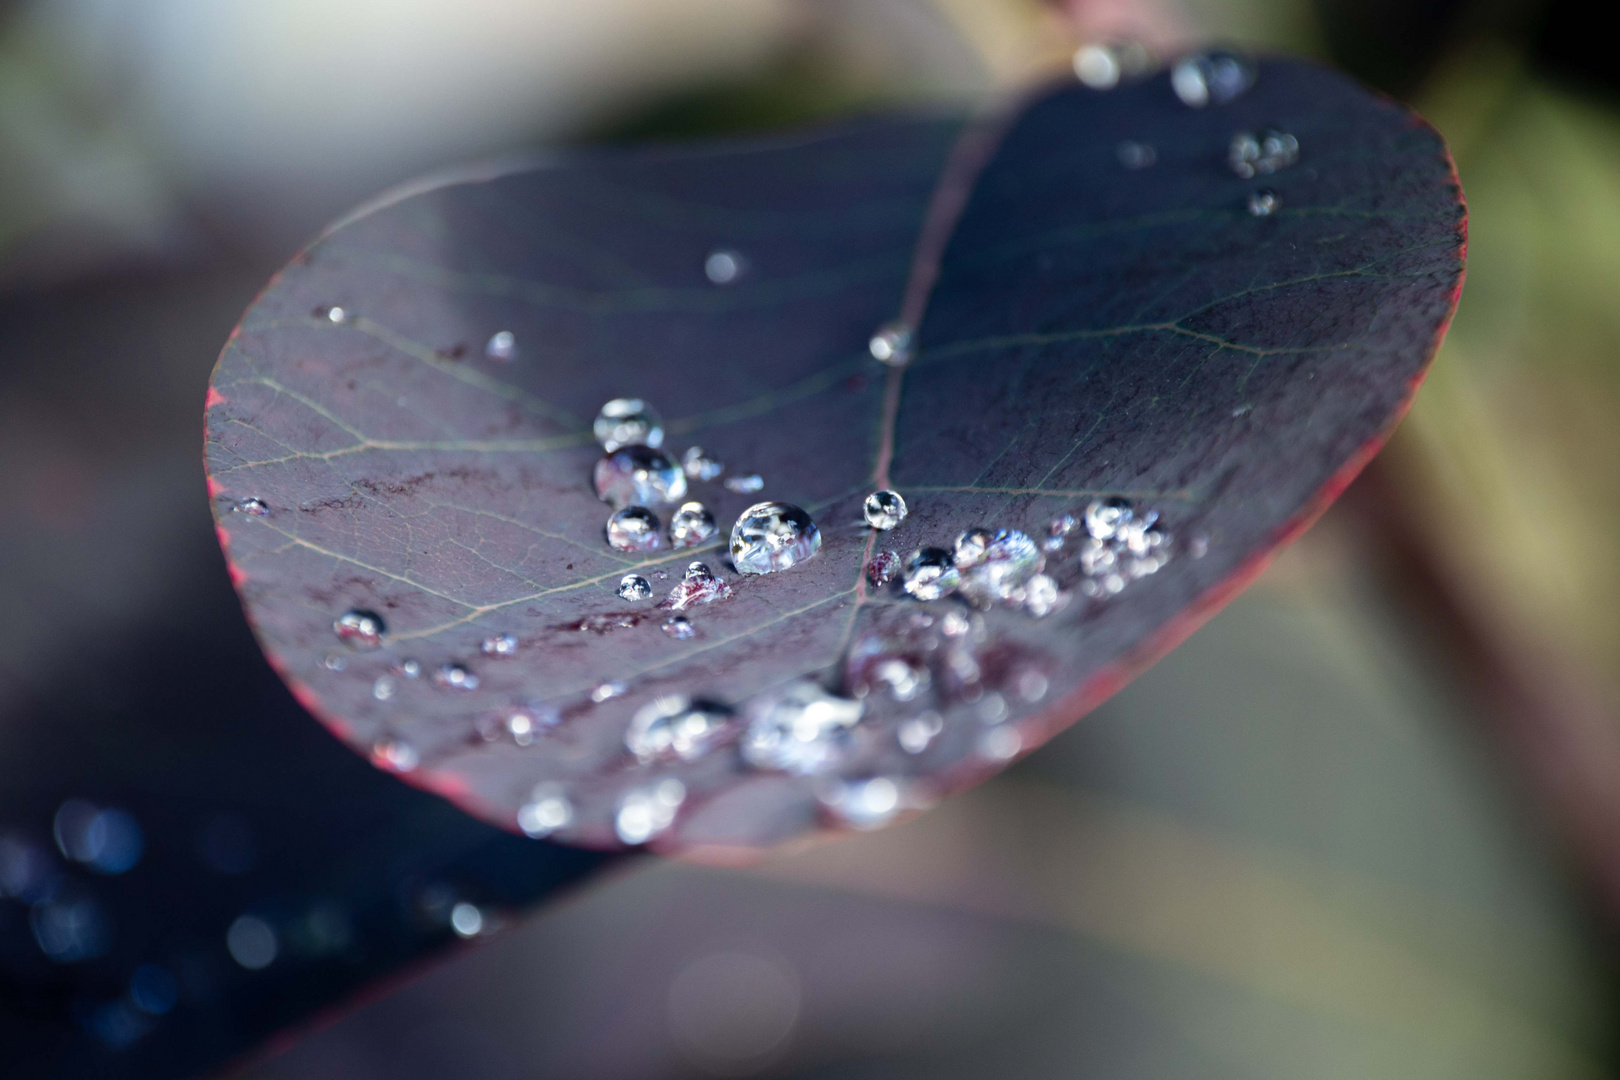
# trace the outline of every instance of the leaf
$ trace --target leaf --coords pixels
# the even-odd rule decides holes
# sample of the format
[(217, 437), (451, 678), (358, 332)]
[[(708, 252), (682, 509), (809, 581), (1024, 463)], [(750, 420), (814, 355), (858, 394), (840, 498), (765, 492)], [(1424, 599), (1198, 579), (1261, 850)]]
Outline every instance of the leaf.
[[(559, 839), (614, 847), (616, 809), (637, 791), (660, 848), (737, 849), (775, 842), (830, 822), (874, 825), (981, 778), (1077, 719), (1228, 600), (1351, 479), (1403, 412), (1454, 306), (1462, 277), (1462, 197), (1439, 136), (1408, 112), (1316, 67), (1269, 61), (1246, 96), (1203, 110), (1183, 107), (1163, 76), (1105, 93), (1063, 88), (1028, 106), (996, 144), (991, 128), (949, 122), (905, 118), (751, 145), (592, 154), (400, 198), (333, 230), (284, 272), (250, 310), (220, 359), (207, 412), (207, 459), (221, 531), (263, 646), (305, 704), (351, 745), (505, 828), (556, 792), (572, 810)], [(757, 496), (693, 481), (724, 529), (757, 498), (807, 508), (824, 536), (820, 554), (787, 572), (739, 578), (719, 547), (623, 556), (605, 544), (589, 420), (606, 399), (641, 396), (661, 409), (673, 454), (695, 445), (766, 486)], [(863, 571), (874, 552), (945, 545), (972, 526), (1017, 529), (1042, 540), (1052, 518), (1114, 495), (1161, 516), (1169, 562), (1109, 595), (1107, 574), (1082, 575), (1076, 535), (1046, 561), (1071, 602), (1045, 619), (1002, 603), (979, 613), (954, 598), (927, 604), (869, 585)], [(805, 677), (837, 691), (870, 690), (834, 774), (806, 777), (749, 765), (736, 749), (744, 714), (723, 725), (721, 745), (694, 761), (639, 762), (623, 745), (631, 716), (662, 695), (752, 707)], [(682, 641), (660, 629), (668, 611), (615, 596), (621, 574), (645, 573), (663, 595), (699, 557), (729, 584), (731, 597), (686, 611), (696, 635)], [(1241, 180), (1226, 163), (1232, 134), (1277, 125), (1298, 137), (1300, 162), (1269, 177)], [(909, 368), (885, 369), (866, 350), (875, 326), (926, 306)], [(898, 488), (913, 511), (892, 533), (861, 524), (862, 497), (880, 485)], [(377, 613), (387, 624), (382, 648), (354, 652), (334, 635), (333, 621), (350, 609)], [(736, 250), (745, 270), (726, 285), (705, 278), (707, 254)], [(501, 329), (514, 333), (516, 359), (490, 360), (483, 343)], [(1135, 170), (1120, 163), (1123, 141), (1151, 147), (1157, 162)], [(1269, 217), (1250, 214), (1249, 196), (1267, 186), (1281, 199)], [(460, 665), (477, 687), (433, 681), (444, 664)], [(539, 730), (516, 740), (504, 721), (517, 709)], [(481, 651), (504, 634), (514, 638), (510, 656)], [(953, 230), (953, 199), (971, 191)]]

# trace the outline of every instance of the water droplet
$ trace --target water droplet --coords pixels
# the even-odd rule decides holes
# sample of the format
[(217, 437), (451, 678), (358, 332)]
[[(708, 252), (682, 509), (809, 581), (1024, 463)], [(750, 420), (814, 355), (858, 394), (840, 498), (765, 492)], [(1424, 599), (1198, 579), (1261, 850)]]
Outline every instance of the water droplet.
[(121, 809), (100, 807), (81, 799), (70, 799), (61, 804), (53, 820), (53, 835), (63, 855), (99, 873), (113, 875), (124, 873), (136, 865), (144, 851), (144, 835), (136, 819)]
[(688, 567), (681, 581), (672, 590), (661, 606), (679, 612), (697, 604), (707, 604), (729, 598), (732, 590), (724, 581), (716, 577), (707, 565), (701, 562), (693, 562)]
[(635, 574), (626, 574), (620, 581), (616, 593), (622, 599), (628, 601), (642, 601), (650, 598), (652, 591), (651, 585), (646, 577)]
[(1024, 587), (1024, 609), (1035, 618), (1044, 618), (1064, 605), (1065, 597), (1052, 577), (1043, 573), (1038, 573), (1029, 578)]
[(1015, 680), (1015, 688), (1022, 700), (1031, 703), (1037, 702), (1045, 697), (1049, 689), (1049, 681), (1045, 674), (1032, 667), (1027, 667), (1020, 671)]
[(941, 620), (941, 632), (948, 637), (963, 637), (969, 634), (974, 628), (976, 620), (982, 622), (977, 616), (970, 617), (961, 611), (948, 611)]
[(667, 778), (649, 786), (633, 789), (621, 797), (615, 820), (615, 830), (620, 840), (627, 845), (642, 844), (670, 827), (686, 794), (685, 787), (679, 780)]
[(421, 672), (421, 666), (419, 662), (413, 659), (406, 659), (399, 663), (396, 669), (400, 674), (409, 679), (415, 679), (419, 677)]
[[(524, 709), (517, 709), (510, 712), (506, 717), (504, 726), (516, 745), (523, 747), (531, 745), (542, 728), (542, 720), (533, 713)], [(556, 720), (553, 715), (550, 720), (555, 724)]]
[(560, 786), (554, 783), (542, 783), (531, 791), (529, 801), (522, 805), (517, 812), (517, 823), (524, 833), (531, 838), (542, 838), (569, 824), (573, 818), (573, 806)]
[(1134, 513), (1131, 503), (1126, 499), (1119, 497), (1109, 497), (1092, 501), (1085, 510), (1085, 523), (1087, 532), (1094, 538), (1100, 540), (1111, 540), (1119, 528), (1132, 520)]
[[(983, 606), (1012, 599), (1015, 590), (1020, 588), (1041, 569), (1043, 559), (1034, 541), (1027, 535), (1017, 530), (999, 529), (985, 538), (980, 529), (959, 539), (955, 565), (963, 571), (957, 590), (974, 603)], [(969, 554), (975, 556), (964, 565), (962, 541), (970, 536), (967, 546)]]
[(1274, 129), (1266, 129), (1258, 135), (1241, 131), (1231, 138), (1228, 161), (1235, 174), (1249, 180), (1259, 174), (1270, 174), (1293, 165), (1298, 160), (1299, 146), (1296, 136)]
[(639, 445), (654, 448), (661, 446), (664, 436), (661, 419), (657, 411), (640, 398), (615, 398), (604, 404), (593, 424), (593, 432), (598, 443), (609, 453), (626, 447)]
[(712, 283), (719, 285), (729, 284), (736, 280), (747, 268), (746, 260), (739, 252), (727, 249), (717, 249), (709, 254), (704, 263), (705, 274)]
[(762, 490), (765, 481), (759, 474), (748, 474), (727, 478), (723, 483), (726, 489), (737, 493), (750, 494)]
[(661, 627), (664, 633), (678, 640), (692, 639), (696, 631), (689, 619), (683, 616), (672, 616), (664, 621)]
[(906, 519), (909, 510), (902, 496), (897, 492), (884, 488), (868, 495), (863, 504), (863, 511), (866, 522), (874, 529), (886, 531), (894, 528)]
[(1187, 106), (1197, 108), (1228, 103), (1242, 94), (1253, 84), (1256, 73), (1253, 63), (1246, 58), (1226, 50), (1210, 50), (1183, 57), (1171, 69), (1171, 85), (1178, 98)]
[(1081, 83), (1093, 89), (1106, 90), (1118, 85), (1121, 74), (1121, 63), (1113, 48), (1105, 44), (1088, 43), (1077, 50), (1073, 58), (1073, 67), (1077, 77)]
[(454, 933), (461, 938), (470, 938), (478, 935), (484, 928), (485, 921), (481, 908), (467, 901), (460, 901), (452, 906), (449, 917), (449, 924)]
[(961, 577), (950, 552), (940, 548), (926, 547), (916, 551), (908, 558), (901, 576), (902, 587), (906, 593), (916, 599), (926, 601), (938, 600), (954, 590), (960, 582)]
[(343, 324), (348, 322), (351, 316), (342, 306), (332, 306), (327, 310), (326, 315), (330, 322), (337, 324)]
[(677, 549), (696, 546), (712, 538), (718, 530), (714, 516), (701, 502), (683, 503), (671, 519), (669, 530), (671, 546)]
[(843, 824), (858, 830), (876, 829), (892, 821), (901, 809), (901, 791), (899, 785), (891, 778), (879, 776), (866, 779), (840, 781), (818, 790), (818, 799)]
[(1254, 217), (1264, 217), (1269, 216), (1279, 209), (1281, 204), (1280, 196), (1272, 189), (1260, 189), (1250, 194), (1247, 203), (1248, 212)]
[(347, 666), (347, 661), (344, 657), (334, 654), (328, 654), (323, 661), (323, 666), (329, 670), (337, 672), (343, 671)]
[(441, 687), (462, 690), (475, 690), (479, 684), (479, 678), (460, 663), (447, 662), (440, 665), (434, 675), (434, 682)]
[(515, 635), (508, 633), (504, 633), (485, 638), (481, 643), (480, 650), (484, 656), (500, 658), (510, 657), (516, 653), (519, 643)]
[(900, 558), (897, 552), (890, 550), (876, 552), (866, 567), (867, 580), (875, 588), (882, 588), (892, 580), (900, 565)]
[(909, 325), (899, 321), (892, 321), (881, 325), (869, 340), (869, 352), (876, 359), (892, 367), (901, 367), (909, 363), (913, 355), (914, 331)]
[(693, 446), (686, 450), (682, 458), (683, 470), (690, 479), (705, 481), (711, 481), (720, 476), (724, 468), (723, 464), (707, 456), (701, 447)]
[(264, 500), (254, 497), (249, 497), (241, 500), (237, 506), (240, 511), (251, 515), (263, 517), (269, 514), (269, 506)]
[(599, 704), (618, 696), (622, 696), (628, 689), (626, 682), (616, 680), (603, 682), (594, 687), (590, 693), (590, 697), (593, 702)]
[(929, 670), (920, 663), (909, 658), (891, 656), (880, 659), (868, 668), (870, 681), (886, 688), (890, 696), (899, 701), (912, 701), (930, 683)]
[(992, 761), (1005, 762), (1016, 756), (1022, 747), (1022, 738), (1014, 727), (1003, 726), (989, 729), (979, 737), (978, 747), (981, 754)]
[(227, 932), (226, 942), (229, 953), (240, 966), (251, 971), (260, 970), (270, 965), (277, 957), (280, 945), (276, 931), (264, 920), (252, 915), (242, 915), (232, 922)]
[(386, 629), (383, 619), (374, 612), (362, 609), (355, 609), (342, 614), (333, 624), (334, 631), (338, 637), (353, 648), (364, 650), (374, 649), (380, 646)]
[(406, 773), (415, 769), (419, 763), (419, 756), (416, 750), (407, 743), (396, 739), (385, 738), (377, 740), (373, 745), (371, 757), (374, 765), (397, 772)]
[(1152, 166), (1157, 160), (1157, 153), (1153, 145), (1131, 140), (1126, 140), (1119, 143), (1116, 148), (1116, 155), (1121, 165), (1130, 170), (1138, 170)]
[(903, 722), (897, 729), (897, 738), (903, 750), (910, 754), (919, 754), (925, 751), (936, 737), (943, 731), (944, 721), (940, 714), (931, 710)]
[(658, 516), (643, 506), (633, 505), (618, 510), (611, 515), (605, 528), (606, 541), (614, 550), (624, 552), (646, 552), (661, 548), (663, 543)]
[(1209, 537), (1205, 534), (1199, 533), (1194, 535), (1188, 543), (1187, 549), (1192, 558), (1199, 559), (1207, 554), (1209, 547)]
[(821, 546), (821, 533), (808, 514), (798, 507), (778, 502), (765, 502), (749, 507), (738, 518), (731, 532), (729, 546), (736, 569), (743, 574), (765, 574), (788, 569), (813, 556)]
[(599, 498), (617, 508), (632, 506), (653, 506), (680, 501), (688, 491), (685, 473), (662, 452), (643, 445), (633, 445), (621, 448), (603, 457), (595, 466), (594, 481)]
[(396, 690), (395, 680), (389, 675), (381, 675), (374, 682), (372, 690), (373, 697), (378, 701), (388, 701), (394, 697)]
[(1004, 697), (999, 692), (991, 691), (983, 694), (976, 706), (976, 711), (981, 721), (986, 724), (995, 724), (1007, 718), (1008, 710)]
[(489, 359), (502, 362), (509, 362), (515, 359), (517, 355), (515, 336), (511, 331), (503, 330), (497, 332), (490, 337), (485, 347), (485, 354)]
[(1080, 527), (1080, 521), (1072, 513), (1064, 513), (1051, 521), (1048, 525), (1046, 538), (1042, 544), (1042, 549), (1050, 553), (1060, 551), (1065, 545), (1068, 537)]
[(742, 744), (743, 757), (756, 767), (806, 775), (821, 773), (837, 764), (849, 752), (850, 730), (860, 720), (864, 707), (862, 702), (829, 694), (822, 687), (807, 681), (797, 681), (780, 690), (760, 695), (744, 705), (749, 722)]
[(643, 763), (674, 759), (694, 762), (731, 733), (732, 710), (720, 705), (693, 701), (683, 695), (657, 697), (636, 712), (625, 734), (625, 747)]

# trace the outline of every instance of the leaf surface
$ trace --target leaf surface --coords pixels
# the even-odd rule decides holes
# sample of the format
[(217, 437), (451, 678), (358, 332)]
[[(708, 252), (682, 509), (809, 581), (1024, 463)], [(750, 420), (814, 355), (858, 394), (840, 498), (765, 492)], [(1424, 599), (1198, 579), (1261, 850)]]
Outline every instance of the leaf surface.
[[(593, 154), (401, 198), (333, 230), (284, 272), (250, 310), (220, 359), (207, 412), (207, 459), (221, 531), (262, 644), (306, 705), (351, 744), (508, 829), (540, 791), (564, 794), (572, 811), (559, 839), (610, 847), (624, 796), (678, 778), (685, 799), (655, 843), (664, 848), (755, 848), (832, 823), (877, 824), (983, 776), (1071, 722), (1207, 618), (1340, 491), (1400, 418), (1454, 307), (1462, 272), (1462, 197), (1439, 137), (1408, 112), (1316, 67), (1269, 61), (1246, 96), (1206, 110), (1183, 107), (1163, 76), (1105, 93), (1070, 87), (1047, 94), (1013, 119), (978, 173), (962, 170), (986, 135), (952, 121), (903, 119), (745, 146)], [(725, 531), (749, 503), (772, 498), (808, 509), (824, 538), (816, 557), (776, 575), (738, 576), (719, 545), (638, 555), (611, 551), (590, 475), (599, 456), (589, 422), (606, 399), (641, 396), (662, 411), (671, 455), (698, 444), (733, 476), (759, 474), (759, 494), (691, 481)], [(865, 576), (874, 553), (950, 545), (966, 528), (1017, 529), (1041, 542), (1053, 518), (1115, 495), (1160, 518), (1162, 565), (1112, 592), (1106, 571), (1082, 569), (1078, 533), (1043, 557), (1067, 604), (1043, 618), (1005, 602), (979, 611), (954, 598), (922, 604)], [(861, 698), (863, 712), (827, 775), (801, 776), (751, 765), (737, 749), (750, 714), (739, 713), (697, 760), (638, 761), (623, 744), (633, 714), (672, 694), (752, 708), (800, 678)], [(1276, 125), (1299, 139), (1299, 162), (1268, 177), (1240, 179), (1226, 161), (1232, 135)], [(730, 598), (686, 610), (695, 635), (675, 638), (656, 604), (698, 558), (729, 584)], [(873, 360), (866, 342), (880, 322), (921, 311), (914, 361), (895, 370)], [(378, 613), (387, 625), (382, 648), (354, 651), (334, 635), (333, 621), (351, 609)], [(912, 514), (886, 534), (861, 522), (864, 495), (885, 485), (905, 495)], [(721, 285), (704, 276), (712, 251), (739, 252), (743, 272)], [(626, 572), (648, 576), (654, 599), (626, 603), (614, 591)], [(483, 343), (502, 329), (514, 334), (515, 359), (489, 359)], [(1153, 165), (1123, 166), (1124, 142), (1152, 147)], [(477, 687), (434, 680), (442, 665), (461, 665)], [(1261, 187), (1281, 202), (1267, 217), (1248, 209)], [(514, 711), (534, 719), (537, 732), (512, 737)], [(972, 187), (958, 221), (949, 196)]]

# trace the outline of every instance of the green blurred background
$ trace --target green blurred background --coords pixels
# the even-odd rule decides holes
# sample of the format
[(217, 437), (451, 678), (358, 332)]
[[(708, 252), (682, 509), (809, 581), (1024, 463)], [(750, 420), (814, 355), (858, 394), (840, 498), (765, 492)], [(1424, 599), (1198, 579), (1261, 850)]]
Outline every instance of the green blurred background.
[[(638, 863), (243, 1069), (257, 1080), (694, 1076), (983, 1077), (1600, 1077), (1616, 1073), (1614, 927), (1620, 912), (1620, 486), (1620, 111), (1620, 69), (1576, 5), (1538, 0), (602, 0), (577, 2), (61, 0), (0, 5), (0, 296), (7, 310), (112, 327), (142, 309), (141, 371), (108, 356), (87, 375), (0, 324), (0, 366), (14, 364), (0, 399), (0, 515), (10, 518), (0, 588), (13, 612), (0, 629), (0, 693), (74, 646), (86, 620), (129, 626), (195, 568), (164, 556), (174, 507), (201, 499), (194, 422), (222, 328), (319, 226), (381, 188), (467, 158), (563, 141), (698, 137), (915, 103), (974, 104), (1035, 79), (1063, 76), (1078, 45), (1131, 37), (1164, 56), (1211, 38), (1318, 57), (1413, 105), (1449, 139), (1471, 208), (1468, 282), (1453, 329), (1412, 415), (1363, 482), (1231, 608), (1109, 704), (1006, 775), (906, 826), (737, 869)], [(144, 555), (101, 566), (102, 508), (128, 494), (118, 518)]]

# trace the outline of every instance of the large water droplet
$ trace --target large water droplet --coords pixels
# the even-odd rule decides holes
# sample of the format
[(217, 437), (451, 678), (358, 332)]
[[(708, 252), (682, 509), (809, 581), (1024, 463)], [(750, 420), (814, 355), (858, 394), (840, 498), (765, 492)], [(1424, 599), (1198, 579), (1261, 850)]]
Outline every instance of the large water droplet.
[(824, 772), (841, 761), (850, 749), (850, 730), (859, 721), (864, 707), (861, 701), (834, 696), (812, 682), (800, 681), (750, 700), (744, 707), (749, 720), (742, 744), (743, 757), (756, 767), (806, 775)]
[(724, 468), (722, 463), (706, 455), (701, 447), (693, 446), (686, 450), (682, 458), (683, 470), (690, 479), (706, 481), (711, 481), (720, 476)]
[(818, 798), (833, 816), (845, 825), (858, 830), (876, 829), (892, 821), (902, 808), (901, 787), (895, 780), (881, 776), (864, 779), (839, 781), (818, 790)]
[(937, 600), (953, 591), (961, 581), (960, 571), (956, 568), (952, 554), (944, 549), (928, 547), (915, 551), (907, 560), (901, 576), (902, 587), (907, 594), (918, 600), (929, 601)]
[(374, 764), (379, 767), (402, 773), (410, 772), (416, 768), (420, 760), (417, 751), (409, 744), (398, 739), (385, 738), (377, 740), (373, 745), (371, 757)]
[(1259, 174), (1270, 174), (1293, 165), (1298, 160), (1299, 144), (1294, 135), (1275, 129), (1266, 129), (1257, 135), (1246, 132), (1235, 133), (1230, 143), (1228, 161), (1235, 174), (1248, 180)]
[(621, 580), (616, 591), (619, 597), (627, 601), (642, 601), (650, 598), (652, 591), (651, 583), (643, 576), (635, 574), (626, 574)]
[(704, 263), (705, 274), (712, 283), (719, 285), (731, 284), (747, 269), (747, 262), (739, 252), (727, 249), (717, 249), (709, 254)]
[(486, 656), (498, 658), (510, 657), (515, 654), (519, 644), (517, 637), (510, 633), (488, 636), (481, 642), (480, 651)]
[(596, 491), (602, 500), (617, 508), (632, 506), (653, 506), (681, 501), (687, 493), (686, 473), (665, 454), (648, 446), (633, 445), (621, 448), (603, 457), (595, 466), (594, 479)]
[(636, 712), (625, 735), (625, 747), (643, 763), (674, 759), (694, 762), (731, 733), (731, 710), (721, 705), (694, 701), (683, 695), (657, 697)]
[(892, 321), (881, 325), (869, 340), (869, 352), (876, 359), (892, 367), (900, 367), (908, 364), (913, 355), (914, 329), (901, 321)]
[(515, 336), (511, 331), (501, 330), (492, 335), (485, 346), (485, 354), (489, 359), (501, 362), (509, 362), (515, 359), (517, 355)]
[(1172, 88), (1182, 103), (1195, 108), (1228, 103), (1244, 93), (1254, 82), (1256, 72), (1252, 61), (1233, 52), (1222, 50), (1209, 50), (1184, 57), (1173, 66), (1171, 73)]
[(747, 474), (727, 478), (723, 483), (726, 489), (737, 493), (750, 494), (760, 491), (764, 485), (764, 479), (758, 474)]
[(702, 503), (693, 501), (682, 504), (676, 513), (672, 516), (669, 528), (670, 541), (672, 548), (678, 549), (696, 546), (712, 538), (718, 530), (714, 516)]
[(989, 535), (979, 548), (979, 538), (970, 546), (978, 552), (977, 556), (964, 569), (960, 540), (955, 563), (964, 570), (957, 591), (977, 605), (984, 606), (1012, 599), (1015, 591), (1023, 586), (1042, 566), (1042, 557), (1034, 541), (1018, 530), (1000, 529)]
[(664, 434), (659, 413), (640, 398), (615, 398), (603, 405), (593, 425), (593, 432), (597, 441), (609, 452), (628, 446), (641, 445), (656, 448), (662, 444)]
[(560, 785), (553, 783), (542, 783), (532, 790), (528, 801), (521, 806), (517, 813), (517, 823), (525, 834), (533, 838), (542, 838), (568, 825), (573, 820), (573, 807)]
[(688, 567), (681, 581), (672, 590), (661, 606), (679, 612), (697, 604), (707, 604), (728, 598), (731, 594), (731, 589), (724, 581), (715, 576), (709, 567), (701, 562), (693, 562)]
[(658, 516), (643, 506), (631, 505), (617, 511), (611, 515), (605, 528), (606, 540), (614, 550), (624, 552), (646, 552), (661, 548), (663, 543)]
[(669, 828), (673, 823), (679, 808), (686, 795), (685, 787), (679, 780), (668, 778), (651, 785), (631, 790), (621, 797), (615, 820), (615, 830), (620, 840), (627, 845), (640, 845)]
[(479, 678), (460, 663), (446, 662), (437, 669), (434, 675), (434, 682), (441, 687), (460, 690), (474, 690), (479, 684)]
[(883, 489), (868, 494), (863, 504), (863, 513), (866, 521), (874, 529), (886, 531), (894, 528), (904, 521), (908, 514), (908, 509), (904, 499), (899, 493), (888, 489)]
[(378, 648), (386, 631), (386, 626), (382, 618), (374, 612), (363, 609), (353, 609), (340, 616), (333, 624), (334, 631), (338, 637), (353, 648), (366, 650)]
[(1281, 198), (1274, 190), (1267, 188), (1255, 191), (1248, 196), (1247, 207), (1248, 211), (1252, 216), (1259, 217), (1269, 216), (1276, 212), (1281, 206)]
[(731, 532), (729, 546), (736, 569), (743, 574), (765, 574), (788, 569), (813, 556), (821, 546), (820, 531), (807, 513), (798, 507), (778, 502), (764, 502), (750, 507), (739, 516)]

